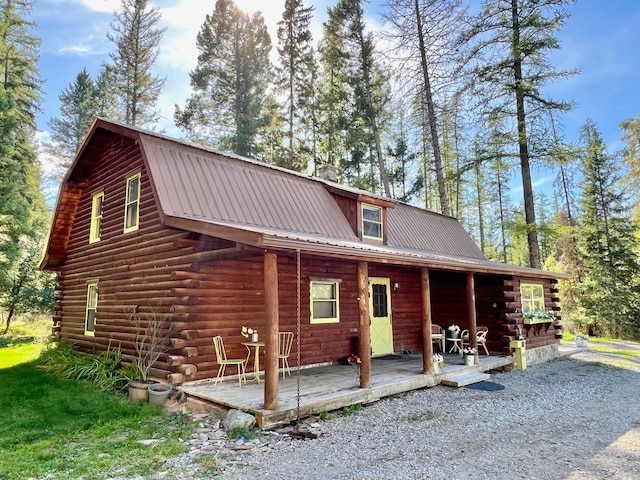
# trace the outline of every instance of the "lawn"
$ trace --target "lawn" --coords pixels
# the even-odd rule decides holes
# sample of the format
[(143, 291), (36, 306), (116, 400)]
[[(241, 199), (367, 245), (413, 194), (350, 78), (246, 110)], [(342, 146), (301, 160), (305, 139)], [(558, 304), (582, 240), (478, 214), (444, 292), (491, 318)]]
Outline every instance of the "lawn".
[(161, 408), (147, 405), (137, 406), (130, 403), (125, 395), (104, 393), (85, 383), (59, 379), (38, 368), (36, 359), (41, 347), (36, 344), (16, 342), (0, 348), (0, 410), (3, 416), (0, 428), (0, 479), (5, 480), (33, 478), (62, 479), (102, 479), (112, 477), (145, 477), (162, 468), (163, 461), (187, 449), (179, 438), (189, 439), (193, 426), (188, 416), (180, 414), (163, 415)]

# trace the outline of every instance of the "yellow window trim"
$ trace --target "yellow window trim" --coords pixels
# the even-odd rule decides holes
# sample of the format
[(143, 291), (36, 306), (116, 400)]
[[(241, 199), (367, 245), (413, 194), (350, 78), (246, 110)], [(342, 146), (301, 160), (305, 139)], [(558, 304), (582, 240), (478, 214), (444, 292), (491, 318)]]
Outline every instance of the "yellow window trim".
[[(338, 323), (340, 322), (339, 303), (339, 287), (341, 280), (331, 279), (317, 279), (315, 280), (311, 279), (310, 284), (310, 324), (321, 324)], [(335, 302), (335, 317), (326, 317), (314, 318), (314, 301), (324, 301)], [(313, 284), (320, 284), (333, 285), (335, 290), (335, 299), (314, 299)]]
[[(139, 228), (140, 197), (141, 183), (141, 175), (139, 172), (126, 178), (126, 191), (124, 211), (124, 228), (123, 233), (126, 233), (138, 230)], [(135, 206), (135, 220), (133, 224), (129, 226), (127, 226), (128, 211), (130, 206)], [(137, 179), (138, 185), (136, 199), (130, 199), (130, 188), (132, 181)]]
[[(95, 336), (95, 320), (97, 312), (98, 296), (98, 283), (89, 283), (87, 286), (87, 298), (85, 320), (85, 329), (84, 333), (88, 336)], [(89, 314), (92, 309), (94, 313), (94, 321), (93, 330), (88, 329)]]
[[(92, 206), (91, 219), (89, 241), (90, 244), (100, 241), (101, 237), (100, 236), (102, 219), (103, 213), (102, 213), (104, 201), (104, 193), (102, 190), (101, 192), (95, 193), (92, 198)], [(99, 206), (101, 207), (99, 210)]]
[(545, 310), (544, 283), (525, 282), (521, 282), (520, 286), (521, 300), (522, 312), (526, 313), (530, 311)]

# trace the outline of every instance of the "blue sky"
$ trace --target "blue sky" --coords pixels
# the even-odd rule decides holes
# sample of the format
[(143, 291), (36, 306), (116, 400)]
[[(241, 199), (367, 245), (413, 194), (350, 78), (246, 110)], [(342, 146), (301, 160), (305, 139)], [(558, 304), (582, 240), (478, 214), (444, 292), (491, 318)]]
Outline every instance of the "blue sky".
[[(575, 101), (576, 108), (558, 120), (566, 141), (576, 141), (580, 127), (588, 117), (594, 120), (613, 152), (621, 148), (619, 122), (640, 114), (640, 0), (580, 0), (570, 8), (571, 16), (558, 36), (563, 47), (551, 60), (560, 69), (578, 69), (581, 73), (557, 82), (548, 89), (554, 98)], [(35, 33), (42, 39), (40, 69), (44, 84), (43, 112), (38, 117), (41, 138), (46, 139), (49, 119), (60, 115), (58, 97), (84, 67), (95, 77), (114, 46), (105, 38), (114, 13), (120, 6), (120, 0), (39, 0), (32, 17), (39, 25)], [(159, 105), (162, 117), (159, 128), (169, 135), (179, 137), (182, 133), (172, 124), (175, 103), (183, 106), (190, 93), (188, 74), (196, 65), (195, 37), (206, 16), (213, 11), (215, 0), (157, 0), (151, 2), (161, 10), (163, 26), (167, 27), (163, 40), (156, 73), (167, 79)], [(275, 46), (277, 25), (285, 0), (236, 0), (237, 5), (246, 10), (262, 9)], [(335, 1), (312, 2), (316, 9), (316, 22), (313, 28), (314, 38), (321, 38), (321, 22), (325, 19), (327, 7)], [(382, 0), (373, 0), (366, 7), (370, 15), (369, 25), (379, 22), (375, 10)], [(541, 184), (550, 181), (544, 174), (538, 173), (536, 180)]]

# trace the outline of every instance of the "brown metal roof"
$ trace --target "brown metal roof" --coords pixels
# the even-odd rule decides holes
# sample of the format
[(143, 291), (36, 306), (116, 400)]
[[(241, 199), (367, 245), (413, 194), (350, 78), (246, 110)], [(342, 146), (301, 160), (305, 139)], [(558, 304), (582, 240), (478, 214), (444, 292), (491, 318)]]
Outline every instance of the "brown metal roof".
[[(224, 238), (257, 247), (298, 250), (313, 254), (398, 264), (437, 267), (458, 270), (563, 278), (562, 274), (488, 261), (456, 219), (380, 197), (391, 208), (387, 208), (387, 245), (377, 245), (360, 241), (337, 204), (333, 194), (343, 194), (347, 197), (378, 198), (374, 194), (230, 154), (173, 139), (153, 132), (98, 119), (94, 124), (63, 182), (63, 186), (75, 179), (73, 172), (82, 166), (85, 152), (91, 150), (92, 138), (112, 132), (136, 139), (140, 147), (164, 224)], [(64, 197), (59, 196), (55, 216), (60, 213)], [(50, 234), (47, 253), (54, 248)], [(44, 258), (43, 267), (54, 266)]]

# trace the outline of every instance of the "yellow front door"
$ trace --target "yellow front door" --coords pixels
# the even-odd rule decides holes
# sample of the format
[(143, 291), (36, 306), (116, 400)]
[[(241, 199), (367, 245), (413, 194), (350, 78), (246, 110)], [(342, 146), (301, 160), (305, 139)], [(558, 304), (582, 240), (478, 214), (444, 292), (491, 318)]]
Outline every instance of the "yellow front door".
[(371, 322), (370, 331), (372, 355), (375, 356), (389, 354), (394, 352), (393, 343), (393, 336), (391, 318), (390, 279), (371, 277), (369, 280), (369, 306)]

